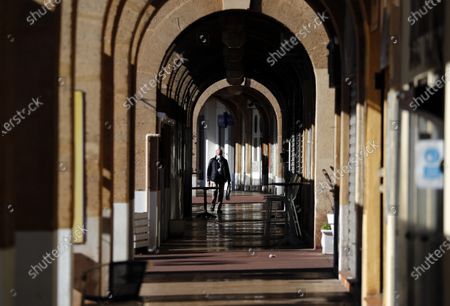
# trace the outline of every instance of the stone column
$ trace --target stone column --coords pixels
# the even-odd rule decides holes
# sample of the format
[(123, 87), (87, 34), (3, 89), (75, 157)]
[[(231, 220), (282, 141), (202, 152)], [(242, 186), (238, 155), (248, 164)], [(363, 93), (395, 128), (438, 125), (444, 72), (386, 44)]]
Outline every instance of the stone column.
[[(14, 166), (12, 162), (14, 160), (13, 141), (13, 134), (8, 135), (1, 135), (0, 140), (0, 236), (0, 305), (14, 305), (15, 298), (17, 294), (15, 287), (15, 259), (16, 257), (14, 235), (14, 219), (16, 219), (18, 206), (14, 198)], [(0, 67), (4, 67), (5, 59), (12, 57), (17, 48), (16, 37), (12, 30), (14, 21), (14, 15), (9, 11), (9, 17), (2, 13), (0, 13), (0, 28), (5, 29), (8, 34), (7, 39), (0, 39)], [(0, 82), (0, 115), (0, 122), (2, 130), (4, 123), (10, 121), (10, 116), (15, 114), (16, 106), (14, 99), (8, 98), (13, 94), (10, 89), (11, 85), (4, 82)], [(7, 80), (12, 72), (13, 65), (11, 64), (4, 69), (0, 69), (0, 76), (2, 80)], [(6, 12), (8, 7), (14, 5), (14, 1), (0, 1), (0, 12)]]
[(332, 191), (321, 188), (323, 184), (328, 182), (322, 171), (324, 169), (329, 170), (331, 165), (334, 167), (335, 118), (334, 105), (335, 96), (334, 89), (328, 88), (328, 73), (327, 69), (316, 69), (316, 81), (318, 90), (317, 93), (315, 114), (316, 114), (315, 122), (314, 149), (314, 173), (315, 195), (315, 235), (314, 244), (316, 249), (320, 246), (321, 232), (322, 225), (327, 222), (326, 214), (332, 212), (332, 208), (334, 204), (334, 196)]
[[(0, 56), (5, 63), (0, 72), (9, 83), (1, 91), (3, 101), (7, 103), (6, 121), (15, 123), (4, 137), (7, 143), (4, 157), (9, 168), (2, 172), (2, 178), (8, 182), (5, 187), (10, 193), (2, 193), (2, 200), (6, 200), (6, 215), (4, 208), (0, 214), (2, 227), (7, 229), (0, 239), (0, 255), (2, 263), (9, 262), (8, 269), (1, 277), (0, 304), (5, 305), (24, 305), (71, 306), (72, 264), (72, 157), (72, 64), (73, 55), (72, 36), (73, 31), (72, 18), (73, 1), (69, 0), (59, 4), (55, 11), (37, 19), (32, 17), (31, 13), (44, 8), (35, 2), (5, 0), (1, 3), (2, 12), (8, 11), (7, 16), (0, 17), (9, 34), (8, 46)], [(11, 216), (15, 218), (15, 243), (13, 244)], [(15, 256), (15, 265), (11, 258), (13, 252), (21, 256)], [(13, 272), (15, 276), (13, 289), (11, 276)], [(24, 12), (30, 13), (25, 21)], [(4, 295), (5, 291), (14, 298)]]
[[(111, 67), (104, 65), (102, 56), (103, 38), (103, 22), (92, 23), (92, 17), (102, 21), (106, 8), (106, 1), (99, 1), (94, 4), (88, 0), (79, 0), (77, 5), (76, 36), (74, 70), (74, 88), (83, 92), (85, 97), (84, 116), (85, 131), (84, 136), (85, 189), (85, 202), (86, 208), (84, 221), (86, 225), (85, 241), (74, 246), (74, 286), (77, 291), (81, 283), (79, 276), (86, 270), (97, 264), (110, 262), (110, 243), (111, 239), (110, 228), (104, 228), (110, 222), (102, 222), (111, 217), (110, 204), (103, 208), (102, 196), (109, 196), (107, 188), (103, 188), (106, 181), (111, 179), (111, 173), (103, 169), (103, 163), (102, 146), (105, 142), (105, 138), (112, 137), (112, 119), (107, 117), (105, 108), (112, 108), (102, 104), (102, 98), (110, 102), (111, 96), (104, 97), (102, 73), (110, 72)], [(80, 294), (76, 294), (74, 304), (80, 298)], [(102, 179), (104, 174), (106, 178)]]
[[(444, 235), (448, 241), (450, 238), (450, 171), (450, 103), (450, 62), (447, 62), (445, 71), (447, 76), (446, 80), (445, 95), (445, 113), (444, 118), (446, 118), (445, 123), (445, 138), (444, 147), (445, 156), (444, 160), (446, 165), (444, 173)], [(449, 256), (445, 256), (444, 261), (443, 268), (444, 266), (443, 280), (444, 288), (448, 287), (450, 283), (450, 260)], [(450, 290), (444, 290), (444, 305), (450, 305)], [(447, 15), (448, 17), (450, 14), (450, 6), (447, 2), (447, 11), (449, 11)], [(450, 40), (447, 36), (447, 45), (450, 45)], [(446, 20), (449, 27), (450, 27), (450, 21)], [(450, 49), (446, 49), (447, 51)]]
[[(380, 149), (364, 158), (364, 180), (362, 228), (362, 283), (361, 287), (362, 305), (369, 305), (369, 300), (378, 297), (381, 292), (381, 264), (382, 257), (379, 252), (381, 248), (381, 231), (380, 222), (381, 218), (380, 203), (380, 183), (379, 170), (381, 166), (382, 150)], [(364, 147), (367, 142), (373, 142), (379, 146), (382, 142), (382, 125), (381, 100), (380, 91), (376, 89), (373, 81), (373, 77), (377, 71), (378, 67), (379, 53), (378, 32), (372, 32), (369, 39), (370, 43), (367, 47), (366, 59), (367, 65), (365, 75), (365, 93), (366, 97), (365, 110), (365, 125), (363, 141), (360, 145)]]
[(245, 171), (244, 180), (244, 190), (250, 190), (252, 183), (252, 131), (252, 121), (253, 123), (251, 111), (246, 113), (245, 118), (245, 127), (244, 132), (245, 154), (245, 159), (244, 167)]

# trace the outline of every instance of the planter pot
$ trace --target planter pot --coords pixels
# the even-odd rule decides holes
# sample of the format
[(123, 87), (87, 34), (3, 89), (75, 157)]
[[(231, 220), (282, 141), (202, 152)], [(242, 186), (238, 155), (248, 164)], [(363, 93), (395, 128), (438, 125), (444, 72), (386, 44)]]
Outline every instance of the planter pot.
[(333, 230), (322, 230), (324, 229), (321, 230), (322, 236), (321, 240), (322, 250), (322, 254), (333, 254), (334, 252), (334, 239)]
[(334, 235), (334, 213), (332, 214), (327, 214), (327, 220), (329, 225), (330, 223), (331, 229), (333, 232)]

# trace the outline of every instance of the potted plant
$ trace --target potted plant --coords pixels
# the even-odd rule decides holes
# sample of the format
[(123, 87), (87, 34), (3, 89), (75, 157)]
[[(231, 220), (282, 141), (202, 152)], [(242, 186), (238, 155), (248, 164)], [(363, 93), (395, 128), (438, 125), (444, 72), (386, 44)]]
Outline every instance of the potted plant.
[(328, 213), (327, 216), (327, 221), (330, 226), (333, 233), (334, 235), (334, 219), (335, 215), (334, 214), (334, 210), (332, 213)]
[(322, 251), (323, 254), (333, 254), (334, 250), (334, 237), (332, 228), (330, 224), (328, 223), (327, 223), (323, 225), (321, 229), (322, 237), (321, 239)]
[(329, 191), (333, 193), (333, 196), (329, 196), (328, 198), (330, 202), (331, 213), (327, 213), (327, 221), (330, 226), (331, 226), (331, 230), (334, 232), (335, 214), (334, 216), (334, 198), (336, 195), (336, 184), (335, 186), (336, 180), (335, 181), (336, 176), (334, 175), (335, 171), (334, 167), (330, 165), (330, 169), (331, 177), (330, 175), (326, 169), (322, 169), (322, 171), (324, 175), (328, 185), (330, 187)]

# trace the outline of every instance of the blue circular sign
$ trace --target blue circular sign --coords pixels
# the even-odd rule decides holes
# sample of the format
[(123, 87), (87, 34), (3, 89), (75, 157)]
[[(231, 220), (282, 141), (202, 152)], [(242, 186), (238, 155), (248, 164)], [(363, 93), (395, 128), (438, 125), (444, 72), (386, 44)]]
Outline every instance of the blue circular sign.
[(425, 151), (425, 160), (430, 163), (436, 162), (440, 161), (440, 152), (434, 148), (431, 148)]

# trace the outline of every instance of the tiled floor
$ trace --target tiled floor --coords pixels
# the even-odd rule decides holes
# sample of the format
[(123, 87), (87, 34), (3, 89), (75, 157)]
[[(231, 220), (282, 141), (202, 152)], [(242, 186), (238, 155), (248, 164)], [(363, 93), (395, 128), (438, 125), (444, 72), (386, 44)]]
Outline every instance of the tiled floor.
[[(149, 261), (147, 272), (141, 292), (146, 305), (290, 305), (294, 304), (311, 305), (353, 305), (350, 294), (333, 273), (333, 256), (323, 255), (317, 250), (301, 249), (302, 241), (293, 235), (286, 224), (284, 212), (274, 213), (267, 219), (261, 194), (235, 196), (232, 203), (224, 204), (223, 214), (213, 219), (194, 218), (204, 210), (201, 201), (193, 205), (193, 220), (187, 223), (183, 237), (172, 238), (162, 244), (158, 254), (141, 254), (136, 258)], [(267, 228), (267, 220), (271, 220), (270, 232)]]
[(252, 202), (256, 196), (262, 200), (263, 195), (254, 193), (250, 195), (241, 195), (234, 197), (234, 201), (223, 205), (223, 214), (213, 213), (217, 217), (210, 219), (198, 218), (194, 217), (203, 211), (203, 205), (193, 204), (193, 219), (187, 222), (182, 237), (174, 237), (163, 243), (158, 254), (142, 254), (137, 258), (150, 260), (150, 272), (203, 271), (263, 270), (291, 269), (332, 268), (334, 259), (330, 255), (324, 256), (317, 250), (302, 249), (302, 240), (294, 234), (286, 222), (286, 217), (281, 203), (274, 204), (274, 210), (268, 219), (264, 204)]
[(294, 304), (311, 305), (353, 305), (350, 294), (345, 291), (341, 283), (337, 280), (310, 279), (306, 280), (292, 279), (254, 279), (232, 280), (225, 279), (218, 281), (200, 281), (178, 282), (153, 282), (144, 284), (141, 292), (145, 297), (146, 305), (258, 305), (290, 305)]
[[(160, 253), (169, 254), (177, 253), (210, 252), (233, 250), (247, 250), (251, 248), (276, 249), (283, 248), (300, 248), (303, 246), (302, 241), (293, 235), (287, 226), (285, 213), (281, 211), (272, 213), (270, 220), (270, 228), (267, 224), (265, 208), (264, 203), (225, 203), (222, 208), (223, 214), (213, 213), (218, 217), (211, 219), (195, 218), (199, 213), (203, 212), (203, 205), (197, 204), (193, 205), (193, 217), (192, 221), (187, 221), (183, 237), (172, 238), (162, 244)], [(283, 208), (278, 205), (279, 211)]]
[(319, 251), (311, 250), (289, 250), (285, 249), (271, 250), (265, 250), (251, 249), (248, 251), (231, 251), (204, 253), (195, 253), (140, 256), (139, 258), (149, 260), (148, 272), (153, 273), (181, 272), (244, 271), (258, 271), (269, 270), (274, 271), (321, 270), (332, 269), (333, 265), (333, 257), (330, 255), (322, 255)]

